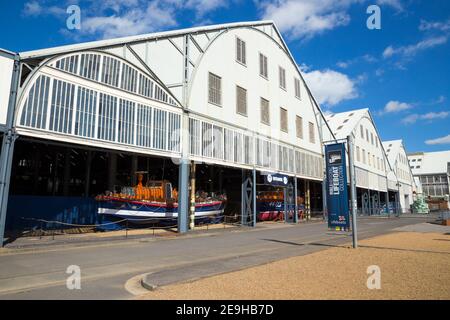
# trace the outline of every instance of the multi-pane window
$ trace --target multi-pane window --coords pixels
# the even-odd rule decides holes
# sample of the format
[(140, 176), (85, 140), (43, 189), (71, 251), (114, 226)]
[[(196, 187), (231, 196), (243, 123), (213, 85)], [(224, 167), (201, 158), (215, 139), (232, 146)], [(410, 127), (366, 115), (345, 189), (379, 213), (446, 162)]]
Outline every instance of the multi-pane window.
[(210, 72), (209, 74), (208, 85), (208, 99), (209, 103), (215, 104), (220, 106), (222, 104), (221, 93), (221, 77), (218, 76)]
[(261, 122), (265, 124), (270, 125), (270, 116), (269, 101), (263, 98), (262, 97), (260, 102), (261, 112)]
[(73, 103), (75, 94), (74, 92), (75, 86), (66, 82), (58, 80), (53, 80), (53, 90), (51, 106), (50, 111), (50, 117), (49, 130), (65, 133), (71, 133), (71, 128), (73, 109)]
[(96, 54), (82, 54), (81, 56), (80, 73), (81, 76), (92, 80), (98, 81), (99, 70), (100, 64), (100, 55)]
[(242, 150), (243, 144), (243, 137), (242, 133), (236, 132), (234, 132), (234, 162), (238, 163), (242, 163), (243, 161), (243, 154)]
[(374, 145), (374, 136), (372, 132), (370, 133), (371, 139), (371, 144)]
[[(62, 58), (56, 61), (53, 65), (55, 68), (79, 75), (82, 77), (126, 90), (135, 93), (139, 90), (138, 93), (149, 98), (156, 99), (172, 105), (177, 105), (176, 101), (166, 93), (164, 89), (159, 88), (151, 79), (131, 66), (122, 62), (118, 59), (110, 56), (90, 53), (81, 53), (83, 54), (74, 55)], [(137, 87), (139, 82), (139, 88)]]
[(55, 66), (57, 68), (74, 74), (77, 72), (78, 62), (79, 56), (77, 55), (73, 55), (75, 56), (71, 56), (60, 59), (61, 60), (56, 61)]
[(213, 157), (213, 132), (212, 128), (213, 128), (212, 124), (206, 122), (202, 122), (201, 137), (202, 135), (202, 156), (209, 157)]
[(240, 38), (236, 38), (236, 60), (241, 63), (245, 65), (246, 63), (246, 43), (242, 40)]
[(286, 74), (285, 69), (280, 66), (279, 67), (279, 84), (280, 88), (285, 89), (286, 89)]
[(124, 99), (119, 99), (119, 107), (118, 130), (118, 141), (122, 143), (130, 144), (134, 144), (134, 125), (135, 107), (135, 103)]
[(167, 111), (156, 109), (154, 109), (153, 124), (153, 148), (165, 150), (167, 145)]
[(180, 135), (181, 117), (180, 115), (175, 113), (169, 112), (168, 115), (168, 132), (169, 136), (168, 141), (168, 150), (177, 152), (180, 151)]
[(253, 162), (253, 139), (251, 136), (245, 135), (244, 138), (244, 162), (247, 164), (252, 164)]
[(95, 120), (96, 110), (97, 92), (85, 88), (79, 87), (78, 92), (76, 109), (75, 126), (75, 135), (77, 135), (85, 137), (94, 138), (95, 132)]
[(120, 69), (120, 61), (111, 57), (105, 56), (103, 58), (102, 69), (102, 73), (101, 80), (103, 83), (117, 87), (118, 85)]
[(301, 90), (300, 79), (296, 78), (294, 78), (295, 95), (295, 97), (300, 99), (301, 97)]
[(268, 77), (268, 65), (267, 58), (264, 54), (260, 53), (259, 56), (259, 57), (260, 75), (265, 78), (267, 79)]
[(117, 102), (117, 98), (113, 96), (101, 93), (100, 94), (99, 104), (98, 125), (98, 138), (104, 140), (115, 141), (115, 132), (116, 134), (115, 126), (116, 122)]
[(28, 93), (28, 97), (23, 109), (21, 116), (20, 124), (37, 128), (46, 128), (46, 122), (49, 93), (50, 82), (50, 78), (46, 76), (40, 75), (35, 82)]
[(228, 129), (224, 129), (224, 138), (225, 152), (224, 159), (230, 161), (234, 161), (234, 135), (233, 131)]
[(236, 112), (242, 115), (247, 115), (247, 90), (239, 86), (236, 86)]
[(365, 149), (362, 149), (362, 161), (365, 165), (366, 163), (366, 153)]
[(201, 155), (201, 139), (200, 122), (199, 120), (190, 118), (189, 121), (189, 126), (190, 146), (190, 153), (193, 155)]
[(213, 157), (219, 159), (223, 159), (224, 157), (224, 128), (219, 126), (214, 125), (213, 128)]
[(368, 143), (369, 141), (370, 137), (369, 139), (369, 133), (367, 128), (366, 131), (366, 139)]
[(286, 109), (282, 108), (280, 108), (280, 127), (282, 131), (287, 132), (288, 132), (288, 112)]
[(356, 146), (356, 159), (359, 163), (360, 159), (360, 147), (358, 146)]
[(139, 79), (139, 94), (149, 98), (153, 98), (153, 91), (154, 85), (152, 80), (142, 74), (140, 74)]
[(138, 104), (137, 109), (137, 119), (136, 128), (137, 132), (136, 137), (136, 144), (140, 146), (147, 147), (152, 147), (151, 140), (151, 134), (152, 112), (152, 108), (149, 106)]
[(362, 125), (360, 125), (360, 130), (361, 138), (364, 139), (364, 129)]
[(131, 67), (126, 64), (123, 64), (123, 67), (121, 81), (121, 88), (128, 91), (135, 92), (136, 92), (137, 86), (137, 70)]
[(301, 139), (303, 139), (303, 121), (302, 117), (301, 117), (297, 115), (296, 118), (296, 136)]
[(315, 133), (314, 124), (311, 122), (309, 122), (309, 139), (310, 143), (315, 143)]

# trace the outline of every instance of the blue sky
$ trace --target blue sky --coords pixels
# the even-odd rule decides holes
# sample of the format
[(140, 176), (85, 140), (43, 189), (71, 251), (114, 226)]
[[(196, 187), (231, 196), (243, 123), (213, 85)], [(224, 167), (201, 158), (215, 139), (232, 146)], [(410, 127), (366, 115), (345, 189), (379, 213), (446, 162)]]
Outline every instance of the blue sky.
[[(227, 0), (99, 0), (29, 0), (25, 1), (0, 1), (0, 24), (2, 31), (0, 38), (0, 47), (13, 51), (23, 51), (99, 39), (195, 26), (229, 22), (271, 19), (277, 24), (314, 94), (326, 112), (339, 112), (357, 108), (370, 108), (383, 140), (403, 139), (409, 152), (446, 150), (450, 148), (450, 1), (444, 0), (266, 0), (259, 1)], [(66, 26), (66, 8), (72, 4), (78, 4), (81, 10), (81, 30), (68, 30)], [(367, 6), (377, 4), (381, 10), (381, 30), (369, 30), (366, 26)]]

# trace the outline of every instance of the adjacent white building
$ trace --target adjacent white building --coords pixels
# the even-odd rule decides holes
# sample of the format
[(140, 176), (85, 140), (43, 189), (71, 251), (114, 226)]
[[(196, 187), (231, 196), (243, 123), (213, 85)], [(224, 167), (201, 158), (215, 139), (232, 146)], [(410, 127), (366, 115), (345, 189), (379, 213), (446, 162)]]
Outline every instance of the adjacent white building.
[(408, 161), (414, 177), (420, 181), (422, 188), (423, 195), (428, 198), (435, 199), (440, 199), (448, 201), (450, 192), (449, 186), (450, 176), (450, 151), (441, 151), (437, 152), (420, 152), (408, 154)]
[[(369, 109), (365, 108), (333, 114), (325, 116), (331, 131), (338, 140), (343, 140), (352, 135), (354, 146), (354, 159), (358, 204), (358, 211), (363, 214), (378, 214), (381, 212), (387, 212), (388, 209), (394, 210), (398, 205), (398, 191), (396, 177), (388, 161), (384, 148), (374, 121)], [(324, 128), (324, 140), (332, 139), (331, 133)], [(388, 179), (389, 175), (392, 179)]]
[(396, 183), (398, 184), (399, 198), (400, 205), (403, 211), (409, 211), (411, 205), (415, 199), (414, 195), (418, 193), (418, 189), (414, 180), (412, 172), (409, 165), (406, 150), (402, 140), (394, 140), (390, 141), (384, 141), (383, 146), (386, 152), (387, 158), (396, 178)]

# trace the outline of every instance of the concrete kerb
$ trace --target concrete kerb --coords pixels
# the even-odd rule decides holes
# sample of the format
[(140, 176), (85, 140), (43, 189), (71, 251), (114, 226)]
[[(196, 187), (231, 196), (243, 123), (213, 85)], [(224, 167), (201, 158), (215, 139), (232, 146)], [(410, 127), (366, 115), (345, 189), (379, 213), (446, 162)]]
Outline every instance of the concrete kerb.
[(153, 291), (157, 289), (159, 287), (155, 284), (151, 283), (150, 275), (154, 274), (152, 273), (146, 273), (148, 274), (144, 274), (141, 280), (141, 286), (150, 291)]

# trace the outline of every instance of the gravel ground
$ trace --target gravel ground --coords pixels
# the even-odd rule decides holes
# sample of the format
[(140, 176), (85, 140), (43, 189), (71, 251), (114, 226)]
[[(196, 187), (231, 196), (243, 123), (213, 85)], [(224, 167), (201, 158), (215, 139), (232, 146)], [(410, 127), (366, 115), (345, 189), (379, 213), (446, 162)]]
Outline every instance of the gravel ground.
[[(167, 286), (139, 297), (141, 299), (309, 299), (450, 299), (450, 234), (437, 233), (399, 232), (362, 241), (359, 248), (355, 250), (348, 247), (334, 247), (308, 255), (295, 257), (252, 268), (202, 279), (197, 281)], [(371, 265), (378, 265), (381, 270), (381, 289), (368, 289), (366, 285), (368, 277), (367, 268)]]

